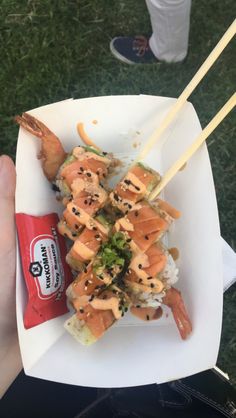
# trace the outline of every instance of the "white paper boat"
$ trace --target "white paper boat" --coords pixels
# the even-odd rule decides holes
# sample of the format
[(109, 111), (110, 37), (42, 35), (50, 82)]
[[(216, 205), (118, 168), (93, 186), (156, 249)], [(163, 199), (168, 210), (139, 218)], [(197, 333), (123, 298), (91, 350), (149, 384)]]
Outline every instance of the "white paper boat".
[[(110, 329), (102, 339), (94, 345), (86, 348), (78, 344), (63, 328), (63, 324), (68, 315), (60, 317), (28, 330), (24, 329), (23, 314), (27, 297), (19, 257), (17, 261), (17, 319), (20, 344), (24, 368), (27, 375), (64, 383), (95, 387), (123, 387), (165, 382), (190, 375), (213, 367), (216, 362), (220, 340), (222, 313), (222, 260), (218, 214), (213, 179), (207, 149), (204, 144), (189, 162), (184, 170), (178, 173), (164, 191), (164, 198), (181, 211), (182, 215), (168, 234), (168, 244), (179, 248), (181, 255), (179, 263), (180, 277), (177, 287), (181, 289), (193, 326), (193, 333), (187, 341), (182, 341), (171, 316), (164, 315), (161, 320), (148, 323), (143, 323), (128, 315), (114, 327)], [(74, 100), (68, 100), (34, 109), (31, 113), (43, 122), (59, 136), (66, 150), (70, 150), (75, 145), (81, 143), (75, 127), (79, 121), (84, 122), (86, 131), (101, 148), (126, 158), (127, 162), (140, 148), (176, 99), (150, 96), (112, 96)], [(41, 142), (20, 128), (18, 141), (16, 166), (17, 172), (16, 211), (39, 215), (62, 210), (41, 170), (41, 162), (36, 158)], [(168, 129), (146, 160), (154, 169), (163, 174), (202, 130), (196, 112), (191, 104), (187, 103), (175, 122)]]

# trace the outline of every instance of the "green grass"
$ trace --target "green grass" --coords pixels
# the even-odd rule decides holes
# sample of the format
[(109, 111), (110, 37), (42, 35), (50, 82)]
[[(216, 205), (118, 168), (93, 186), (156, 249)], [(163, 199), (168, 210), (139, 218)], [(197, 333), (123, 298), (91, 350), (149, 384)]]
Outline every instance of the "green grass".
[[(12, 116), (25, 110), (69, 97), (83, 97), (116, 94), (137, 94), (141, 93), (177, 97), (221, 36), (232, 21), (236, 11), (236, 0), (211, 0), (193, 1), (189, 47), (189, 54), (185, 62), (173, 65), (161, 64), (142, 66), (128, 66), (117, 61), (109, 52), (109, 43), (114, 35), (151, 33), (149, 18), (144, 1), (128, 0), (20, 0), (2, 0), (0, 6), (0, 56), (1, 60), (0, 81), (0, 152), (9, 154), (14, 157), (18, 128), (12, 124)], [(235, 197), (236, 183), (236, 142), (235, 111), (225, 121), (209, 139), (208, 144), (215, 182), (218, 201), (222, 236), (236, 249), (236, 201)], [(235, 39), (230, 44), (191, 98), (203, 127), (235, 90)], [(235, 332), (236, 314), (234, 308), (236, 297), (235, 285), (225, 296), (224, 315), (222, 340), (218, 364), (227, 371), (236, 384), (236, 339)]]

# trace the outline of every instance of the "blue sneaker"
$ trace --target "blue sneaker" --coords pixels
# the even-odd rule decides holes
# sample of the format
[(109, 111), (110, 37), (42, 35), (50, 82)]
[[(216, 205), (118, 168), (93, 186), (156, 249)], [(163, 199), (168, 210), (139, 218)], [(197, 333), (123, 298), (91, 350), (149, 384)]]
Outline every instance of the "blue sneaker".
[(149, 45), (149, 41), (146, 37), (142, 36), (137, 36), (133, 37), (114, 37), (110, 43), (110, 49), (112, 53), (116, 58), (125, 63), (130, 64), (141, 64), (158, 62), (158, 60), (152, 52)]

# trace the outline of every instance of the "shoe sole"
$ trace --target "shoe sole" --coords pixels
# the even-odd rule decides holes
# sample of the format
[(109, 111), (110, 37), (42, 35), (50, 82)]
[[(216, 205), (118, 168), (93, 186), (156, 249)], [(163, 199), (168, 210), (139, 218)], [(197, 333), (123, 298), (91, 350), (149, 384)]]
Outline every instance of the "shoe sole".
[(110, 50), (114, 57), (123, 62), (124, 63), (131, 65), (137, 64), (136, 63), (126, 58), (117, 51), (114, 46), (113, 43), (117, 38), (113, 38), (110, 43)]

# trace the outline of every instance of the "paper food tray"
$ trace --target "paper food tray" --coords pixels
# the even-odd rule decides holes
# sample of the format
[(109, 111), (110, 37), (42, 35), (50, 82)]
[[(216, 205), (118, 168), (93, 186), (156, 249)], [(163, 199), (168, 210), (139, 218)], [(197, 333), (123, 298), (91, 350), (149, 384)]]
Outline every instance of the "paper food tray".
[[(77, 343), (63, 328), (63, 323), (69, 315), (65, 315), (28, 330), (23, 327), (23, 315), (27, 297), (21, 269), (19, 254), (17, 260), (17, 284), (16, 289), (18, 330), (24, 368), (27, 375), (69, 384), (96, 387), (122, 387), (164, 382), (190, 375), (213, 367), (216, 362), (220, 340), (222, 313), (222, 260), (218, 214), (212, 172), (205, 143), (189, 162), (184, 170), (178, 173), (165, 189), (164, 198), (182, 212), (181, 218), (175, 222), (167, 237), (169, 246), (177, 246), (181, 255), (178, 264), (180, 278), (177, 286), (182, 292), (193, 326), (193, 333), (187, 341), (182, 341), (170, 313), (167, 309), (160, 320), (144, 323), (128, 314), (106, 333), (104, 337), (94, 345), (86, 348)], [(70, 151), (75, 145), (82, 144), (76, 129), (77, 122), (82, 121), (89, 136), (104, 150), (111, 151), (128, 163), (137, 153), (173, 103), (175, 99), (142, 95), (140, 96), (116, 96), (92, 98), (76, 100), (71, 99), (34, 109), (30, 113), (45, 123), (61, 140), (66, 151)], [(17, 171), (16, 212), (23, 212), (34, 215), (41, 215), (56, 211), (60, 214), (62, 209), (42, 172), (41, 163), (37, 158), (41, 142), (21, 128), (18, 139), (16, 167)], [(153, 168), (163, 174), (200, 132), (201, 128), (196, 112), (191, 104), (187, 103), (177, 118), (170, 126), (145, 161)], [(96, 119), (97, 125), (91, 122)]]

